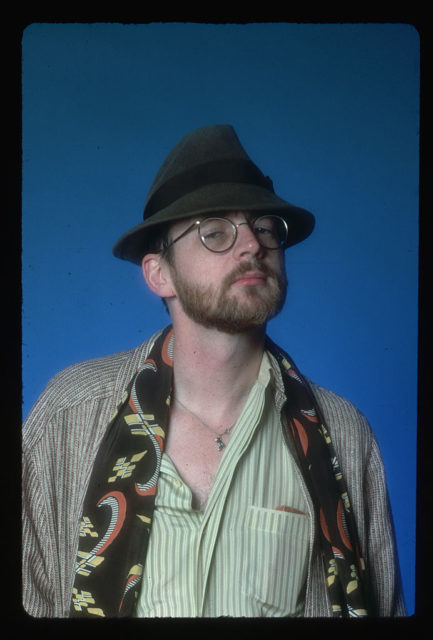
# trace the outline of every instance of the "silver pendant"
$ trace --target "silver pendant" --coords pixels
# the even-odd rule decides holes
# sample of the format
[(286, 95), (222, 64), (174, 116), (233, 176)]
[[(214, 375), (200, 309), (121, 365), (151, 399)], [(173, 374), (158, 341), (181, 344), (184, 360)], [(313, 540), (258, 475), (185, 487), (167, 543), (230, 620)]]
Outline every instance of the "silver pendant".
[(220, 451), (225, 447), (225, 443), (222, 440), (220, 436), (219, 435), (216, 439), (215, 437), (215, 441), (217, 444), (219, 452)]

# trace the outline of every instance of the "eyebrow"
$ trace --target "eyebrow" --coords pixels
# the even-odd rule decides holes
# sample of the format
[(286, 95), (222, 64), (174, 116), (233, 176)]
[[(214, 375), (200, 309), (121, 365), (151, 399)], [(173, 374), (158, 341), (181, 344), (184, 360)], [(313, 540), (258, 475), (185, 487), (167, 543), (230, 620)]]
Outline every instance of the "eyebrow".
[[(217, 213), (207, 216), (203, 216), (204, 219), (217, 217), (221, 218), (225, 218), (231, 220), (231, 216), (242, 215), (244, 216), (246, 220), (251, 221), (264, 214), (254, 212), (234, 211), (227, 211), (229, 212), (222, 211), (224, 212)], [(198, 219), (200, 218), (195, 218)]]

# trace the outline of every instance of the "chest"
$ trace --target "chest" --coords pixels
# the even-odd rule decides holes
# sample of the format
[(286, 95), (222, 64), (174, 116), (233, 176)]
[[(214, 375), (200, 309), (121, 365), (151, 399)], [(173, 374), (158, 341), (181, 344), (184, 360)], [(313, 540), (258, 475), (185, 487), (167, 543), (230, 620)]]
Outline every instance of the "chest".
[[(204, 510), (218, 470), (225, 447), (221, 449), (214, 440), (219, 435), (211, 431), (192, 416), (185, 416), (178, 412), (173, 410), (170, 420), (165, 452), (170, 458), (183, 482), (188, 486), (191, 491), (193, 499), (193, 509)], [(226, 447), (232, 433), (220, 436)]]

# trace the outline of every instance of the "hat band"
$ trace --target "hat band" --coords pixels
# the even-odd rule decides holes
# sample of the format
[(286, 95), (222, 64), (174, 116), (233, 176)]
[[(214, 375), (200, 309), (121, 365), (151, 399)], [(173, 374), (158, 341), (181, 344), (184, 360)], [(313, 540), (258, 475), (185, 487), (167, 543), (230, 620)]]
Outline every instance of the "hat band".
[(178, 174), (165, 182), (149, 199), (144, 210), (144, 219), (167, 207), (180, 198), (204, 186), (220, 183), (237, 183), (261, 186), (274, 193), (272, 180), (261, 172), (256, 165), (249, 160), (239, 160), (223, 159), (202, 164)]

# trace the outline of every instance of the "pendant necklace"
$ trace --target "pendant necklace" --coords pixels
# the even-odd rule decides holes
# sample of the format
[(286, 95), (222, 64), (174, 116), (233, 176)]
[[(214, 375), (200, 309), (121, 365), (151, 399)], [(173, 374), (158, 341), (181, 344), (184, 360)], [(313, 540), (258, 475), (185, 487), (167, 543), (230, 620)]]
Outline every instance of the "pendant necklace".
[(197, 415), (185, 406), (177, 397), (173, 399), (185, 410), (192, 415), (204, 426), (215, 435), (218, 436), (214, 440), (216, 444), (219, 452), (220, 451), (227, 446), (222, 439), (222, 436), (229, 434), (232, 429), (235, 426), (236, 422), (219, 434), (210, 427)]

